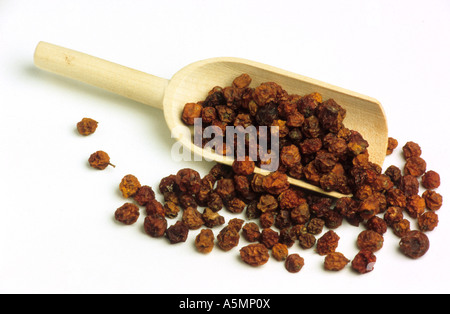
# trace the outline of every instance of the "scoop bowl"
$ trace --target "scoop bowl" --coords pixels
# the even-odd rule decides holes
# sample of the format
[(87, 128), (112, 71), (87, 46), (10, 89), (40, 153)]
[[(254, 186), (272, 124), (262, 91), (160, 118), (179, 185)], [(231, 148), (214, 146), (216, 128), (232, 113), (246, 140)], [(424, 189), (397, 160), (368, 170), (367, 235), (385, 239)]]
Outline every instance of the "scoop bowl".
[[(388, 132), (386, 115), (381, 104), (375, 99), (352, 91), (264, 64), (245, 59), (228, 57), (211, 58), (193, 63), (181, 69), (169, 80), (161, 78), (79, 52), (41, 41), (36, 47), (34, 58), (35, 65), (42, 69), (96, 86), (137, 101), (163, 110), (166, 122), (175, 139), (198, 156), (224, 164), (231, 165), (234, 159), (220, 155), (195, 145), (192, 136), (186, 136), (181, 132), (173, 132), (186, 127), (181, 118), (184, 105), (188, 102), (194, 102), (204, 99), (213, 86), (230, 86), (234, 78), (244, 73), (249, 74), (252, 79), (252, 86), (257, 86), (262, 83), (272, 81), (282, 86), (288, 93), (303, 95), (315, 92), (320, 93), (324, 99), (332, 98), (347, 111), (344, 123), (350, 129), (358, 131), (369, 143), (369, 149), (370, 161), (382, 166), (385, 158), (388, 140)], [(327, 192), (316, 186), (302, 180), (289, 178), (289, 182), (293, 185), (329, 196), (337, 198), (350, 196), (336, 192)], [(255, 172), (265, 175), (270, 172), (256, 167)]]

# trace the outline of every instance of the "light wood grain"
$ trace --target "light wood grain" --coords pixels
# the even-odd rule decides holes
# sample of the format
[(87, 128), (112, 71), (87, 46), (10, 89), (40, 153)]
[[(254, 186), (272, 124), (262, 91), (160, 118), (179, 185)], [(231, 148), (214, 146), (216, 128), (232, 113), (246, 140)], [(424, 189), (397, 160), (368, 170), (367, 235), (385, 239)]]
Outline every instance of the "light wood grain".
[(63, 76), (71, 78), (105, 89), (114, 93), (157, 108), (162, 109), (165, 88), (168, 84), (168, 80), (114, 63), (86, 54), (76, 51), (44, 42), (40, 42), (35, 49), (34, 60), (35, 65), (40, 68)]
[[(72, 50), (42, 42), (36, 47), (35, 58), (35, 64), (40, 68), (94, 85), (129, 98), (164, 110), (164, 115), (168, 126), (171, 130), (185, 126), (181, 119), (181, 115), (184, 105), (188, 102), (194, 102), (204, 99), (211, 88), (215, 86), (229, 86), (235, 77), (243, 73), (249, 74), (252, 78), (252, 87), (264, 82), (272, 81), (278, 83), (288, 92), (302, 95), (314, 92), (320, 93), (324, 99), (332, 98), (348, 111), (344, 124), (349, 128), (359, 131), (370, 144), (369, 148), (370, 160), (382, 166), (386, 155), (388, 133), (386, 115), (381, 105), (376, 99), (326, 83), (267, 65), (244, 59), (227, 57), (213, 58), (192, 63), (179, 71), (169, 80), (157, 77)], [(176, 139), (199, 156), (225, 164), (231, 165), (234, 160), (202, 149), (194, 144), (191, 136), (178, 136), (175, 133)], [(306, 182), (290, 178), (290, 183), (297, 186), (333, 197), (349, 196), (334, 192), (326, 192), (319, 188)], [(268, 174), (267, 172), (257, 168), (256, 173)]]

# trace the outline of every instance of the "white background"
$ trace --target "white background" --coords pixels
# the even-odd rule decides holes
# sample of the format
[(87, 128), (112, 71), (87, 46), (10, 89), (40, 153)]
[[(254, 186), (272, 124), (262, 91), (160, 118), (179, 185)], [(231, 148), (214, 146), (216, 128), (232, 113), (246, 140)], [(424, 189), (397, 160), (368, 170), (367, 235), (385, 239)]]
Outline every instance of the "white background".
[[(450, 213), (447, 207), (449, 170), (447, 166), (449, 153), (450, 22), (450, 1), (234, 1), (45, 1), (1, 0), (0, 5), (0, 194), (0, 293), (361, 293), (449, 293), (449, 265)], [(211, 57), (230, 56), (255, 60), (365, 94), (378, 99), (383, 105), (387, 115), (390, 135), (398, 139), (400, 147), (410, 140), (420, 143), (428, 168), (440, 172), (442, 184), (438, 191), (445, 197), (438, 228), (429, 233), (431, 247), (427, 255), (418, 260), (407, 259), (398, 252), (398, 238), (388, 231), (374, 271), (365, 275), (358, 275), (348, 267), (337, 274), (322, 270), (323, 259), (311, 250), (291, 249), (305, 258), (305, 266), (299, 274), (288, 274), (282, 263), (271, 260), (261, 268), (253, 268), (239, 261), (238, 247), (227, 253), (217, 249), (207, 256), (196, 252), (192, 243), (197, 232), (191, 232), (186, 243), (172, 246), (164, 239), (153, 239), (144, 234), (142, 226), (144, 214), (134, 226), (119, 225), (113, 218), (114, 210), (125, 202), (117, 188), (121, 178), (129, 172), (156, 189), (160, 179), (185, 167), (195, 167), (203, 176), (211, 165), (205, 163), (174, 162), (169, 156), (172, 143), (162, 112), (101, 90), (38, 70), (33, 64), (34, 47), (42, 40), (84, 52), (168, 79), (180, 69), (192, 62)], [(355, 238), (362, 229), (345, 224), (335, 231), (342, 237), (338, 250), (351, 259), (356, 253)], [(106, 150), (117, 167), (96, 172), (87, 165), (87, 159), (93, 151)], [(85, 115), (100, 122), (97, 132), (88, 138), (77, 135), (75, 124)], [(384, 169), (391, 164), (404, 165), (399, 149), (384, 163)]]

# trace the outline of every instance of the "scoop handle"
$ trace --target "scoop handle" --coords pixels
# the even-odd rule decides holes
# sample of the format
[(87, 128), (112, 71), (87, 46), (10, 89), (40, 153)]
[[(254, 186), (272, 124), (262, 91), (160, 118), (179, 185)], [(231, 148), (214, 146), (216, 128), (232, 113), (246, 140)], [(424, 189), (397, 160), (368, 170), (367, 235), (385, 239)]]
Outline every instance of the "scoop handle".
[(35, 65), (40, 68), (60, 75), (81, 81), (85, 83), (105, 89), (109, 91), (162, 110), (165, 89), (169, 81), (166, 79), (155, 76), (95, 57), (76, 51), (45, 42), (39, 42), (35, 50), (34, 59)]

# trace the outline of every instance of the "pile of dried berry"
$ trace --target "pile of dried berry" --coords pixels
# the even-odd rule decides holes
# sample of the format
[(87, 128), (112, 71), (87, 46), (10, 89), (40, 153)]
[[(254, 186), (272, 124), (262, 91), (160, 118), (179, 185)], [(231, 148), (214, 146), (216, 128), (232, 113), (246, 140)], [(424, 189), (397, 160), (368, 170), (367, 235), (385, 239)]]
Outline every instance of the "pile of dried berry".
[[(303, 96), (288, 93), (279, 85), (273, 82), (262, 83), (254, 89), (250, 87), (251, 79), (249, 75), (243, 74), (233, 80), (232, 85), (223, 88), (218, 86), (214, 87), (203, 101), (186, 104), (182, 113), (182, 119), (186, 125), (193, 125), (196, 118), (201, 118), (203, 128), (212, 127), (221, 129), (223, 138), (227, 139), (227, 126), (246, 128), (250, 126), (262, 127), (278, 127), (277, 133), (279, 140), (279, 164), (278, 171), (285, 173), (294, 178), (305, 180), (327, 191), (337, 191), (344, 194), (355, 193), (358, 187), (355, 178), (359, 174), (351, 172), (354, 167), (356, 173), (363, 163), (367, 168), (378, 170), (378, 166), (368, 162), (368, 143), (359, 132), (346, 128), (343, 122), (347, 111), (332, 99), (323, 100), (319, 93), (313, 93)], [(272, 137), (260, 134), (258, 142), (246, 140), (245, 145), (245, 152), (259, 151), (256, 146), (260, 145), (261, 141), (270, 142)], [(232, 154), (236, 155), (238, 142), (230, 143), (223, 142), (223, 147), (214, 147), (218, 154)], [(265, 155), (258, 154), (255, 161), (258, 166), (270, 162)], [(207, 144), (206, 139), (201, 145)]]
[[(256, 165), (251, 161), (234, 161), (233, 167), (217, 164), (202, 179), (198, 172), (192, 169), (182, 169), (175, 175), (170, 175), (162, 179), (159, 185), (159, 191), (163, 196), (164, 202), (158, 202), (152, 189), (148, 186), (141, 186), (137, 178), (132, 175), (125, 176), (119, 185), (124, 197), (133, 198), (137, 204), (145, 207), (147, 214), (144, 221), (145, 232), (152, 237), (166, 237), (172, 244), (186, 241), (190, 232), (198, 230), (195, 239), (195, 246), (200, 253), (210, 253), (215, 246), (224, 251), (229, 251), (238, 246), (241, 236), (251, 244), (241, 247), (239, 251), (242, 261), (252, 266), (259, 266), (266, 263), (271, 255), (277, 261), (284, 261), (286, 269), (290, 272), (297, 272), (304, 266), (304, 260), (296, 253), (289, 254), (289, 249), (295, 245), (302, 249), (310, 249), (314, 247), (317, 254), (324, 256), (324, 269), (336, 271), (340, 270), (350, 263), (349, 259), (337, 250), (340, 238), (334, 230), (340, 226), (345, 218), (352, 226), (364, 225), (364, 230), (356, 237), (356, 244), (360, 250), (351, 262), (351, 267), (359, 273), (366, 273), (373, 270), (376, 259), (375, 253), (383, 247), (384, 235), (389, 226), (400, 239), (400, 250), (406, 255), (412, 258), (417, 258), (425, 254), (429, 246), (428, 239), (424, 232), (433, 230), (438, 221), (436, 211), (442, 203), (442, 197), (434, 191), (426, 190), (421, 197), (406, 189), (404, 184), (406, 175), (400, 175), (398, 183), (385, 192), (390, 195), (383, 204), (378, 203), (372, 214), (367, 211), (367, 202), (353, 198), (343, 198), (336, 200), (309, 192), (289, 185), (286, 173), (275, 172), (267, 176), (256, 174), (248, 174)], [(139, 208), (134, 204), (129, 202), (118, 208), (115, 215), (117, 220), (127, 224), (135, 222), (139, 216)], [(410, 231), (410, 221), (403, 217), (404, 211), (411, 218), (417, 218), (418, 230)], [(221, 210), (240, 215), (225, 222), (225, 218), (220, 214)], [(423, 174), (421, 183), (427, 186), (428, 175)], [(218, 231), (214, 236), (214, 228)]]
[[(376, 259), (374, 253), (383, 247), (383, 236), (389, 226), (400, 239), (400, 250), (409, 257), (418, 258), (428, 251), (429, 241), (424, 232), (433, 230), (439, 224), (436, 212), (442, 205), (442, 196), (434, 190), (440, 186), (440, 175), (432, 170), (427, 171), (426, 161), (421, 157), (421, 147), (415, 142), (407, 142), (402, 148), (405, 161), (403, 170), (392, 164), (383, 174), (380, 166), (369, 161), (368, 143), (359, 132), (345, 128), (344, 121), (347, 111), (332, 99), (323, 100), (321, 94), (315, 93), (304, 95), (289, 94), (274, 82), (263, 83), (255, 88), (250, 88), (251, 78), (246, 74), (242, 74), (226, 87), (215, 86), (203, 101), (186, 104), (182, 116), (183, 121), (189, 125), (198, 117), (207, 125), (219, 126), (226, 138), (226, 126), (277, 126), (279, 130), (281, 163), (278, 171), (265, 178), (237, 172), (233, 164), (235, 186), (240, 200), (247, 203), (247, 210), (256, 204), (260, 225), (264, 231), (273, 226), (279, 230), (277, 242), (289, 246), (297, 239), (302, 248), (310, 248), (315, 245), (317, 253), (325, 256), (325, 269), (339, 270), (350, 261), (344, 256), (335, 252), (339, 238), (333, 230), (341, 225), (344, 218), (353, 226), (364, 225), (366, 229), (356, 238), (360, 251), (352, 261), (352, 267), (360, 273), (371, 271)], [(327, 191), (335, 190), (352, 196), (335, 200), (290, 187), (286, 181), (286, 175), (305, 180)], [(398, 145), (398, 141), (390, 137), (386, 154), (390, 155)], [(321, 233), (323, 226), (331, 229), (316, 241), (315, 236)], [(411, 219), (417, 219), (417, 230), (411, 230)], [(256, 255), (258, 251), (253, 248), (250, 253), (246, 252), (243, 257)], [(225, 155), (229, 146), (215, 151)], [(257, 157), (256, 165), (263, 163), (262, 155)], [(260, 189), (254, 182), (266, 182)], [(425, 191), (419, 196), (420, 182)], [(250, 151), (252, 143), (246, 142)], [(409, 215), (409, 221), (402, 213)], [(273, 248), (272, 242), (267, 248)]]
[[(347, 111), (331, 99), (325, 100), (317, 93), (302, 96), (289, 94), (274, 82), (263, 83), (255, 88), (250, 87), (251, 79), (246, 73), (235, 79), (230, 87), (213, 87), (204, 101), (186, 104), (181, 119), (188, 125), (194, 124), (194, 119), (201, 118), (205, 126), (214, 126), (221, 129), (226, 138), (226, 126), (277, 126), (280, 139), (280, 168), (266, 176), (252, 173), (255, 167), (267, 161), (261, 158), (253, 160), (248, 156), (242, 161), (235, 161), (231, 167), (216, 163), (203, 178), (195, 169), (183, 169), (162, 179), (157, 187), (164, 201), (158, 201), (152, 187), (141, 184), (134, 175), (126, 175), (118, 185), (123, 196), (130, 200), (116, 210), (115, 219), (125, 224), (134, 224), (139, 218), (139, 206), (145, 207), (144, 231), (151, 237), (166, 237), (171, 244), (186, 242), (189, 232), (196, 232), (194, 243), (200, 253), (209, 253), (216, 247), (227, 252), (239, 246), (241, 236), (250, 243), (238, 249), (242, 261), (252, 266), (264, 265), (271, 257), (278, 261), (283, 261), (288, 272), (299, 272), (304, 265), (304, 259), (297, 253), (289, 252), (295, 245), (302, 250), (313, 249), (324, 258), (324, 269), (332, 271), (343, 270), (349, 263), (352, 269), (362, 274), (373, 270), (376, 259), (375, 253), (383, 247), (385, 233), (390, 229), (399, 239), (400, 251), (412, 258), (423, 256), (429, 248), (429, 240), (425, 233), (434, 229), (438, 223), (437, 210), (442, 206), (442, 196), (434, 190), (441, 184), (438, 172), (428, 170), (419, 145), (413, 142), (406, 143), (402, 149), (405, 162), (403, 169), (392, 165), (383, 172), (381, 167), (369, 161), (368, 143), (359, 132), (346, 128), (343, 122)], [(351, 260), (338, 250), (339, 236), (335, 231), (345, 221), (351, 225), (365, 229), (354, 239), (359, 251)], [(327, 191), (335, 190), (352, 196), (334, 199), (289, 185), (288, 175), (317, 185)], [(392, 154), (399, 142), (390, 137), (386, 155)], [(99, 156), (97, 164), (109, 166), (109, 158)], [(226, 222), (222, 209), (235, 217)], [(224, 154), (229, 148), (225, 145), (218, 152)], [(420, 184), (425, 191), (419, 196)]]

